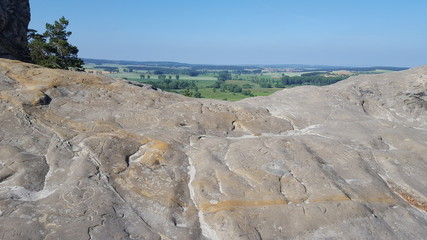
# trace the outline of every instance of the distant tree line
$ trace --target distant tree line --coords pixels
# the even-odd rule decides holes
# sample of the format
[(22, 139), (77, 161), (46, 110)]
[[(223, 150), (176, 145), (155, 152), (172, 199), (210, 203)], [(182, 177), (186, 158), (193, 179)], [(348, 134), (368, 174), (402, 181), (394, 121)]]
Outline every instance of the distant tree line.
[(311, 76), (316, 76), (321, 74), (325, 74), (325, 72), (309, 72), (307, 73), (306, 73), (300, 75), (306, 77)]
[(409, 68), (403, 67), (386, 67), (382, 66), (366, 67), (331, 67), (326, 66), (312, 70), (314, 69), (302, 69), (302, 71), (338, 71), (343, 70), (347, 71), (364, 72), (369, 72), (374, 71), (379, 69), (382, 70), (399, 71), (406, 70)]
[(119, 72), (119, 68), (117, 67), (100, 66), (99, 66), (94, 66), (95, 69), (102, 69), (111, 73), (117, 73)]
[(196, 64), (198, 65), (193, 65), (192, 68), (196, 70), (211, 70), (211, 71), (215, 70), (238, 71), (245, 71), (245, 69), (257, 69), (261, 70), (261, 68), (253, 66), (249, 66), (233, 65), (202, 65)]
[(263, 88), (273, 88), (271, 87), (280, 88), (284, 88), (288, 86), (303, 85), (314, 85), (321, 86), (333, 84), (337, 82), (345, 79), (349, 77), (348, 75), (325, 76), (324, 72), (321, 73), (313, 74), (310, 73), (299, 76), (289, 76), (283, 75), (280, 79), (262, 78), (255, 77), (250, 79), (251, 82), (258, 84)]
[(194, 81), (189, 81), (166, 79), (164, 75), (159, 75), (159, 80), (161, 81), (147, 81), (146, 83), (158, 88), (168, 91), (178, 90), (185, 89), (183, 93), (182, 94), (189, 97), (201, 98), (202, 96), (197, 86)]
[(145, 83), (149, 84), (157, 88), (159, 88), (165, 90), (174, 90), (190, 88), (191, 89), (198, 89), (194, 81), (173, 80), (170, 79), (160, 79), (160, 82), (159, 80), (155, 81), (146, 81)]
[(246, 84), (242, 86), (240, 86), (236, 84), (226, 84), (226, 81), (232, 79), (232, 74), (228, 71), (221, 71), (217, 73), (217, 81), (212, 85), (207, 87), (209, 88), (213, 88), (213, 91), (216, 92), (216, 89), (220, 89), (218, 90), (222, 92), (228, 91), (234, 93), (240, 93), (244, 95), (251, 96), (253, 96), (252, 92), (248, 89), (244, 89), (244, 87), (249, 88), (253, 87), (252, 86), (248, 84)]
[(231, 80), (232, 78), (232, 76), (230, 72), (228, 71), (220, 71), (217, 75), (217, 80), (220, 82), (225, 82), (227, 80)]
[(153, 74), (156, 75), (170, 74), (175, 75), (177, 74), (182, 75), (197, 76), (204, 72), (202, 72), (192, 69), (186, 69), (166, 68), (162, 67), (142, 66), (127, 66), (126, 68), (130, 71), (148, 71)]

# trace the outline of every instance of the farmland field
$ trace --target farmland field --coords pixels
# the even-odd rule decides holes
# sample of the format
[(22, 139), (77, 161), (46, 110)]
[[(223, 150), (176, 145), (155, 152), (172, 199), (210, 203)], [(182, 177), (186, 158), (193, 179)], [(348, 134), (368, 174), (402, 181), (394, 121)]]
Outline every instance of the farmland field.
[(107, 75), (114, 78), (120, 78), (152, 85), (153, 86), (160, 89), (192, 97), (216, 99), (232, 101), (237, 101), (246, 98), (256, 96), (266, 96), (283, 89), (300, 85), (328, 85), (347, 78), (353, 75), (366, 74), (378, 74), (390, 71), (403, 70), (400, 68), (374, 68), (365, 68), (311, 67), (299, 67), (287, 68), (256, 66), (226, 66), (204, 65), (196, 65), (167, 62), (142, 62), (138, 64), (121, 61), (97, 60), (89, 61), (85, 59), (85, 71), (90, 73)]

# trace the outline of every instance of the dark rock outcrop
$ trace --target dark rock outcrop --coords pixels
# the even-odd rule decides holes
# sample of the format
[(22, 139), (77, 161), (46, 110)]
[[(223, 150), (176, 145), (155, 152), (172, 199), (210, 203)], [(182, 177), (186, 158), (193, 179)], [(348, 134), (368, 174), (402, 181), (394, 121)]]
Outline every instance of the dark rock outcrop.
[(30, 21), (30, 9), (28, 0), (1, 0), (0, 3), (0, 57), (5, 58), (23, 60), (25, 61), (28, 60), (27, 37), (28, 25)]

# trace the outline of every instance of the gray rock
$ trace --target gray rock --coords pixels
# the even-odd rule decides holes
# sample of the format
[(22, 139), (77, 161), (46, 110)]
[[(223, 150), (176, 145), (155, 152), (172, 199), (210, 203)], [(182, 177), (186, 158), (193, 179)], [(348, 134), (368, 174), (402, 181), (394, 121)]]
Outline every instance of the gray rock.
[(30, 15), (29, 0), (1, 0), (0, 3), (0, 58), (5, 58), (23, 60), (28, 60), (27, 37), (28, 25), (30, 21)]
[(300, 87), (284, 90), (267, 97), (257, 97), (234, 103), (214, 100), (189, 98), (121, 80), (69, 71), (47, 69), (10, 60), (0, 60), (0, 226), (0, 239), (380, 239), (423, 239), (427, 234), (427, 158), (427, 125), (426, 104), (427, 66), (386, 74), (354, 77), (328, 87)]

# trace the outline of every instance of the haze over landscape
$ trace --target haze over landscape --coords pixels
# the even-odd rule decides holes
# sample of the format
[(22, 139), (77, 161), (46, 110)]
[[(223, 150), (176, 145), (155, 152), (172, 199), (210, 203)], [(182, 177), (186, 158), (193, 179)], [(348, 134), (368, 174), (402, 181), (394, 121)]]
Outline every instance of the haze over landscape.
[(377, 0), (373, 1), (307, 1), (257, 1), (251, 0), (239, 1), (174, 1), (170, 0), (152, 1), (103, 1), (97, 0), (81, 1), (30, 0), (32, 12), (30, 28), (42, 31), (46, 22), (50, 23), (64, 15), (70, 21), (69, 30), (74, 33), (69, 40), (80, 48), (80, 57), (87, 58), (122, 60), (169, 61), (210, 64), (284, 64), (288, 63), (354, 66), (390, 66), (411, 67), (426, 64), (427, 48), (426, 16), (427, 2), (422, 0), (400, 1)]

